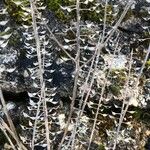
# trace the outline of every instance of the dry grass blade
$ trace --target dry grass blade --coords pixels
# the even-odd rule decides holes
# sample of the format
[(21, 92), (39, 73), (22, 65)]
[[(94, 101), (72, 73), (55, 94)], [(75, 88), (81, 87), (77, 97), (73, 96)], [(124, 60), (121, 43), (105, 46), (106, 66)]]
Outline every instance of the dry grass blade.
[[(117, 140), (121, 126), (122, 123), (125, 116), (126, 112), (127, 111), (129, 106), (129, 102), (128, 101), (127, 106), (126, 103), (127, 93), (127, 91), (129, 87), (129, 82), (131, 74), (131, 70), (133, 61), (132, 62), (133, 56), (133, 49), (131, 52), (131, 55), (129, 63), (129, 70), (128, 68), (129, 71), (127, 80), (125, 86), (125, 94), (123, 96), (123, 102), (121, 110), (120, 119), (119, 117), (119, 122), (116, 135), (115, 138), (114, 148), (113, 146), (114, 150), (116, 148)], [(125, 108), (125, 104), (126, 106)]]
[[(73, 111), (73, 106), (74, 108), (75, 101), (77, 94), (77, 88), (79, 75), (80, 63), (79, 65), (80, 61), (80, 0), (77, 0), (76, 3), (76, 9), (77, 19), (76, 30), (77, 28), (76, 36), (77, 52), (75, 60), (75, 72), (76, 70), (74, 82), (73, 92), (72, 101), (71, 103), (69, 116), (67, 122), (66, 128), (65, 129), (64, 134), (59, 146), (58, 150), (60, 150), (63, 143), (65, 139), (66, 135), (68, 131), (68, 129), (71, 119)], [(74, 145), (74, 142), (73, 143)]]
[[(123, 102), (123, 104), (119, 120), (119, 122), (115, 138), (115, 141), (113, 146), (113, 150), (117, 149), (116, 148), (118, 137), (120, 131), (121, 125), (128, 109), (130, 100), (132, 98), (131, 96), (127, 104), (126, 103), (126, 107), (124, 109), (125, 104)], [(143, 63), (139, 74), (135, 84), (134, 89), (138, 89), (138, 87), (139, 81), (142, 75), (143, 71), (144, 68), (147, 60), (150, 53), (150, 45), (149, 45), (145, 58)], [(134, 99), (137, 99), (138, 95), (133, 95)], [(125, 98), (126, 96), (127, 92), (126, 94), (125, 92)], [(131, 70), (131, 66), (130, 64), (130, 68)], [(130, 62), (132, 60), (131, 58)], [(125, 87), (128, 88), (128, 87), (129, 86)], [(130, 73), (129, 76), (130, 78)]]
[[(107, 84), (108, 78), (112, 69), (112, 64), (111, 64), (106, 77), (104, 81), (104, 83), (102, 87), (102, 89), (100, 93), (100, 97), (98, 102), (98, 106), (96, 110), (95, 119), (94, 117), (94, 122), (91, 133), (90, 138), (89, 145), (88, 146), (88, 150), (90, 149), (91, 144), (93, 137), (94, 133), (97, 120), (98, 116), (102, 101), (103, 101), (103, 97), (105, 90)], [(115, 54), (117, 50), (119, 41), (118, 36), (119, 38), (119, 33), (116, 39), (117, 43), (116, 41), (116, 46), (113, 54), (112, 63), (115, 56)]]
[(5, 114), (9, 125), (10, 126), (10, 130), (14, 139), (15, 139), (17, 144), (19, 148), (23, 150), (28, 150), (26, 148), (22, 143), (19, 138), (17, 134), (16, 129), (10, 116), (6, 107), (6, 105), (3, 95), (1, 88), (0, 91), (0, 98), (3, 108)]
[(0, 124), (0, 128), (2, 132), (3, 132), (7, 139), (13, 149), (13, 150), (17, 150), (14, 145), (11, 139), (7, 133), (5, 127), (4, 126)]
[[(39, 103), (38, 108), (40, 107), (41, 102), (43, 102), (44, 106), (45, 122), (44, 120), (45, 125), (46, 133), (45, 132), (47, 144), (47, 149), (50, 150), (50, 143), (49, 130), (48, 117), (48, 113), (47, 106), (45, 98), (45, 85), (43, 77), (43, 73), (44, 71), (42, 65), (42, 64), (44, 60), (42, 62), (42, 57), (40, 43), (40, 39), (38, 34), (38, 30), (37, 26), (36, 19), (35, 11), (37, 10), (33, 0), (30, 0), (31, 11), (33, 27), (35, 40), (36, 44), (36, 48), (38, 60), (39, 74), (40, 82), (40, 86), (41, 94), (39, 98)], [(39, 113), (39, 108), (38, 110), (37, 108), (36, 118), (34, 126), (33, 136), (32, 143), (32, 149), (34, 149), (34, 143), (36, 130), (37, 118), (37, 117)]]

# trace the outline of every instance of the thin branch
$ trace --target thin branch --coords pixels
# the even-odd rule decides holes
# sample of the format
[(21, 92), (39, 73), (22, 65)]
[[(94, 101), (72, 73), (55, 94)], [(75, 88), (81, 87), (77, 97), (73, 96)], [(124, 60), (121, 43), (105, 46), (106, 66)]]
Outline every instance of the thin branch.
[(126, 109), (127, 107), (127, 109), (124, 110), (124, 109), (126, 102), (127, 92), (129, 85), (129, 83), (131, 72), (132, 65), (133, 61), (132, 63), (133, 56), (132, 58), (133, 54), (133, 50), (132, 49), (129, 63), (129, 71), (127, 80), (125, 84), (126, 89), (125, 90), (125, 94), (123, 96), (123, 102), (121, 110), (120, 118), (119, 119), (119, 123), (116, 134), (115, 139), (115, 141), (113, 149), (115, 150), (116, 148), (117, 140), (121, 126), (122, 123), (125, 115), (125, 110), (127, 111), (128, 108), (129, 104), (128, 102)]
[(77, 94), (77, 86), (79, 75), (80, 63), (79, 65), (80, 61), (80, 0), (77, 0), (76, 3), (76, 9), (77, 19), (76, 28), (77, 30), (76, 35), (77, 51), (76, 57), (75, 60), (76, 67), (75, 68), (76, 70), (74, 83), (73, 94), (71, 105), (70, 110), (69, 116), (68, 118), (66, 127), (64, 133), (63, 137), (59, 146), (58, 150), (60, 150), (63, 143), (65, 139), (68, 129), (71, 119), (73, 113), (73, 109), (75, 101)]
[[(37, 56), (38, 58), (39, 74), (40, 82), (41, 94), (39, 98), (39, 103), (38, 108), (39, 108), (42, 101), (45, 107), (44, 109), (45, 119), (44, 124), (45, 122), (46, 135), (47, 145), (47, 149), (50, 150), (50, 141), (49, 132), (48, 117), (47, 106), (45, 98), (45, 86), (43, 77), (44, 69), (42, 65), (43, 61), (42, 60), (42, 55), (40, 50), (41, 50), (40, 44), (40, 40), (39, 38), (37, 25), (36, 21), (35, 10), (37, 10), (33, 0), (30, 0), (31, 11), (32, 19), (34, 34), (36, 45)], [(34, 129), (35, 131), (33, 131), (32, 145), (32, 149), (34, 149), (34, 143), (36, 131), (37, 122), (37, 117), (35, 121), (34, 124)], [(37, 109), (36, 117), (38, 116), (39, 112), (39, 109)]]
[[(125, 101), (124, 102), (123, 104), (121, 113), (118, 126), (115, 138), (114, 147), (113, 145), (113, 150), (117, 149), (116, 148), (118, 137), (121, 126), (122, 123), (128, 109), (130, 102), (130, 100), (131, 98), (137, 99), (138, 95), (136, 94), (134, 94), (133, 97), (130, 97), (130, 98), (125, 108), (126, 109), (123, 109), (125, 104), (124, 105)], [(149, 45), (145, 58), (143, 63), (139, 74), (135, 84), (134, 89), (138, 89), (138, 87), (139, 81), (142, 75), (143, 71), (144, 68), (147, 60), (150, 53), (150, 45)], [(127, 91), (125, 94), (125, 98), (127, 93)], [(127, 87), (128, 89), (128, 86)]]
[(0, 123), (0, 128), (2, 132), (3, 132), (7, 139), (13, 149), (13, 150), (17, 150), (14, 145), (12, 141), (6, 131), (4, 127), (4, 125), (3, 127)]
[[(42, 17), (38, 10), (36, 9), (37, 14), (39, 15), (43, 23), (50, 34), (48, 34), (49, 38), (54, 40), (58, 45), (70, 59), (74, 62), (76, 61), (64, 48), (64, 47), (58, 40), (51, 30), (48, 26), (44, 19)], [(70, 51), (71, 51), (71, 50), (70, 49)]]
[[(109, 76), (112, 69), (112, 64), (114, 63), (111, 64), (106, 77), (104, 81), (103, 86), (101, 91), (99, 100), (98, 101), (98, 105), (95, 116), (94, 121), (94, 122), (91, 134), (89, 143), (88, 148), (87, 150), (91, 149), (90, 148), (94, 133), (97, 120), (98, 114), (99, 114), (99, 110), (101, 106), (101, 101), (102, 103), (104, 93), (107, 83), (108, 80), (107, 79)], [(117, 50), (119, 41), (118, 36), (119, 38), (119, 33), (116, 39), (118, 39), (118, 41), (116, 40), (117, 41), (115, 49), (113, 54), (112, 63), (115, 56), (115, 54)]]
[[(113, 34), (117, 29), (117, 28), (120, 24), (122, 20), (125, 16), (132, 3), (130, 2), (131, 3), (127, 4), (125, 8), (126, 8), (124, 12), (123, 12), (121, 16), (117, 22), (114, 26), (110, 33), (107, 37), (105, 41), (103, 40), (106, 38), (104, 37), (105, 31), (104, 32), (105, 28), (104, 26), (103, 31), (103, 36), (101, 41), (104, 41), (104, 42), (105, 43), (101, 43), (100, 40), (100, 35), (99, 38), (98, 42), (96, 46), (96, 51), (95, 49), (96, 53), (95, 53), (97, 56), (96, 55), (97, 59), (95, 63), (95, 68), (97, 68), (97, 65), (96, 65), (98, 62), (99, 57), (101, 49), (104, 47)], [(80, 111), (79, 115), (77, 119), (77, 122), (79, 122), (79, 119), (82, 115), (88, 99), (91, 89), (92, 86), (94, 81), (94, 76), (93, 76), (91, 81), (90, 86), (88, 91), (83, 105), (82, 108), (81, 113)], [(104, 23), (106, 23), (106, 15), (107, 17), (106, 12), (104, 18)], [(82, 98), (83, 98), (85, 91), (84, 89), (82, 96)], [(94, 57), (90, 60), (94, 60), (95, 54)], [(89, 80), (87, 77), (86, 82), (86, 84), (88, 80)], [(87, 63), (86, 61), (86, 63), (82, 65), (82, 67)], [(106, 10), (106, 5), (105, 7), (105, 12)], [(77, 126), (74, 128), (77, 129)], [(103, 89), (102, 92), (103, 93), (104, 93)], [(100, 103), (102, 99), (103, 98), (101, 98)], [(76, 130), (74, 133), (76, 134)], [(83, 100), (79, 101), (82, 102), (82, 101)], [(90, 62), (89, 60), (88, 63)], [(90, 68), (91, 70), (91, 67)], [(89, 73), (90, 75), (90, 72)], [(89, 145), (90, 147), (90, 144)]]

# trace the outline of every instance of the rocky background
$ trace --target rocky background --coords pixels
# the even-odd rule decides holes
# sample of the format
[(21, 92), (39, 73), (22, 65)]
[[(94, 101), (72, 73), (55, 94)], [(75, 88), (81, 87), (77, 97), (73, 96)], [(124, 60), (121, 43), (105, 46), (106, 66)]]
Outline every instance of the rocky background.
[[(82, 117), (75, 149), (80, 150), (88, 149), (87, 147), (98, 102), (100, 96), (99, 94), (107, 74), (110, 63), (112, 68), (109, 74), (108, 79), (108, 83), (105, 89), (104, 100), (100, 109), (94, 137), (91, 146), (91, 150), (101, 150), (106, 149), (112, 145), (116, 127), (121, 110), (122, 102), (122, 97), (121, 97), (128, 74), (128, 69), (131, 53), (133, 53), (133, 66), (131, 72), (130, 87), (128, 89), (134, 93), (134, 84), (137, 79), (150, 43), (150, 2), (147, 0), (135, 0), (131, 7), (127, 13), (121, 24), (102, 50), (98, 64), (97, 71), (93, 87), (86, 106), (85, 111)], [(4, 0), (0, 2), (0, 85), (11, 117), (16, 127), (19, 137), (29, 150), (32, 137), (33, 128), (38, 102), (39, 81), (37, 77), (37, 57), (33, 33), (30, 6), (27, 0), (17, 1), (19, 0)], [(52, 149), (57, 149), (64, 131), (64, 125), (68, 116), (70, 107), (73, 86), (75, 66), (73, 62), (61, 49), (58, 44), (54, 41), (47, 28), (48, 27), (57, 38), (71, 56), (75, 57), (75, 38), (76, 29), (74, 29), (76, 17), (75, 12), (70, 6), (74, 5), (75, 1), (63, 0), (41, 0), (37, 2), (37, 7), (42, 16), (38, 18), (38, 31), (41, 42), (41, 49), (45, 58), (44, 66), (44, 77), (47, 90), (47, 102), (51, 123), (51, 141)], [(120, 134), (119, 141), (116, 149), (129, 150), (149, 150), (150, 148), (150, 55), (149, 55), (138, 86), (139, 90), (138, 99), (131, 101), (130, 105), (121, 129)], [(87, 10), (81, 11), (81, 24), (84, 28), (81, 28), (81, 63), (90, 59), (94, 52), (95, 46), (98, 39), (98, 35), (102, 33), (104, 12), (105, 6), (105, 1), (101, 0), (99, 3), (95, 0), (82, 0), (81, 8)], [(108, 33), (120, 16), (127, 2), (119, 0), (115, 1), (108, 1), (107, 8), (106, 31)], [(40, 115), (38, 126), (40, 127), (36, 135), (35, 150), (46, 149), (43, 125), (43, 116), (42, 105)], [(82, 68), (78, 84), (78, 95), (74, 107), (75, 108), (74, 117), (76, 117), (79, 108), (82, 88), (85, 88), (83, 84), (87, 76), (90, 64)], [(9, 149), (9, 144), (1, 131), (0, 134), (0, 149)], [(2, 105), (0, 105), (0, 118), (6, 120)], [(65, 142), (62, 149), (66, 149), (68, 138)], [(72, 129), (70, 125), (70, 130), (68, 133), (68, 137)], [(116, 51), (115, 43), (118, 47)], [(47, 26), (42, 22), (44, 20)], [(115, 52), (115, 58), (113, 55)]]

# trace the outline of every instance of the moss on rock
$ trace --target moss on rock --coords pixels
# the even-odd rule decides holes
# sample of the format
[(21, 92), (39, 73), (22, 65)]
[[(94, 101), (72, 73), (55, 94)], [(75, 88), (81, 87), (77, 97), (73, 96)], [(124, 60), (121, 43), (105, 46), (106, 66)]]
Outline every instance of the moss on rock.
[(110, 74), (110, 78), (111, 84), (109, 87), (109, 89), (113, 95), (118, 96), (119, 96), (120, 92), (120, 91), (123, 87), (125, 84), (127, 78), (126, 71), (127, 70), (121, 69), (122, 70), (117, 69), (113, 69)]
[[(76, 18), (76, 14), (75, 9), (71, 11), (68, 12), (67, 9), (65, 10), (62, 9), (62, 7), (71, 8), (71, 6), (75, 6), (75, 0), (52, 0), (54, 1), (48, 0), (48, 8), (55, 13), (56, 17), (65, 23), (69, 22), (71, 19), (75, 19)], [(94, 0), (85, 4), (87, 3), (81, 3), (80, 8), (84, 10), (80, 10), (81, 18), (81, 20), (86, 21), (88, 21), (86, 20), (99, 23), (103, 20), (104, 16), (104, 11), (105, 7), (101, 4), (97, 3), (96, 0)], [(113, 19), (113, 17), (112, 13), (113, 9), (112, 5), (109, 5), (108, 3), (106, 10), (107, 8), (107, 21), (105, 21), (110, 23)]]
[(21, 24), (30, 25), (32, 20), (31, 17), (31, 15), (29, 11), (26, 7), (29, 7), (29, 1), (27, 0), (23, 0), (19, 2), (15, 0), (14, 1), (10, 0), (7, 0), (5, 4), (6, 4), (6, 7), (10, 16), (13, 20), (14, 22), (15, 20), (16, 24), (21, 25)]

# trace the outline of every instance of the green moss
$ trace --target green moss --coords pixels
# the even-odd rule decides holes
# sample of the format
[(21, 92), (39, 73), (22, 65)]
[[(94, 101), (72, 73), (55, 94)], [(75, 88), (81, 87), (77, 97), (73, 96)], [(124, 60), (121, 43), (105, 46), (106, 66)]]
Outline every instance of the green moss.
[(150, 67), (150, 59), (146, 62), (146, 66), (147, 68)]
[(69, 21), (71, 16), (61, 9), (61, 6), (69, 6), (74, 4), (74, 0), (70, 1), (68, 0), (48, 0), (47, 4), (49, 9), (54, 12), (57, 18), (64, 22), (68, 22)]
[[(61, 5), (62, 7), (66, 7), (70, 6), (75, 5), (76, 0), (48, 0), (48, 8), (54, 12), (57, 18), (66, 23), (70, 21), (72, 19), (76, 19), (76, 14), (75, 10), (71, 11), (72, 12), (68, 12), (65, 10), (61, 9)], [(88, 4), (81, 3), (80, 6), (85, 11), (80, 11), (81, 16), (81, 20), (85, 21), (88, 20), (95, 22), (100, 23), (101, 21), (104, 17), (104, 11), (105, 7), (103, 5), (99, 4), (95, 10), (95, 4), (98, 2), (95, 0), (93, 2), (89, 2)], [(112, 13), (113, 8), (112, 5), (107, 5), (107, 22), (109, 23), (111, 22), (113, 18)], [(88, 10), (89, 9), (91, 10)]]
[(109, 88), (112, 94), (116, 96), (119, 96), (120, 94), (121, 87), (120, 87), (117, 85), (110, 85)]
[(122, 89), (126, 82), (127, 75), (126, 74), (126, 70), (122, 69), (122, 70), (115, 69), (111, 71), (110, 74), (110, 78), (111, 86), (110, 84), (109, 89), (113, 95), (118, 96), (120, 95), (120, 90)]
[(55, 13), (58, 18), (62, 20), (67, 20), (68, 19), (63, 12), (63, 10), (62, 12), (59, 8)]
[(52, 0), (54, 1), (51, 0), (49, 1), (48, 2), (48, 6), (51, 10), (56, 11), (57, 11), (62, 3), (62, 1), (60, 0)]
[(126, 81), (126, 76), (127, 78), (126, 74), (126, 70), (122, 69), (121, 70), (117, 69), (113, 69), (110, 74), (110, 75), (112, 78), (113, 83), (119, 85), (119, 86), (123, 86), (124, 85)]
[(133, 114), (133, 118), (138, 121), (142, 122), (148, 125), (149, 127), (150, 125), (150, 113), (149, 109), (144, 109), (137, 107), (136, 107), (132, 110), (136, 112)]
[(13, 32), (10, 38), (9, 39), (9, 44), (14, 47), (19, 46), (21, 36), (20, 38), (20, 36), (18, 32)]
[(102, 144), (99, 145), (99, 150), (105, 150), (105, 146)]
[(137, 107), (138, 108), (134, 108), (135, 114), (134, 112), (133, 116), (136, 120), (140, 120), (142, 114), (142, 110), (141, 109)]
[(27, 12), (29, 11), (26, 11), (26, 7), (29, 7), (29, 1), (27, 0), (21, 0), (22, 3), (21, 4), (17, 4), (16, 5), (15, 0), (14, 1), (10, 0), (7, 0), (6, 2), (6, 6), (9, 14), (14, 21), (18, 24), (20, 25), (21, 24), (30, 25), (32, 21), (30, 13)]
[[(97, 7), (95, 8), (96, 5), (94, 5), (98, 2), (95, 0), (93, 2), (89, 2), (86, 6), (86, 4), (82, 4), (81, 7), (83, 9), (90, 9), (90, 12), (89, 10), (81, 11), (81, 16), (82, 20), (87, 20), (98, 23), (102, 22), (102, 21), (104, 17), (105, 7), (102, 5), (101, 4), (97, 5)], [(113, 19), (112, 12), (113, 8), (111, 4), (110, 6), (108, 3), (106, 10), (107, 10), (107, 14), (106, 23), (111, 23), (112, 19)]]
[(126, 14), (123, 20), (123, 22), (129, 20), (132, 16), (133, 18), (133, 10), (131, 9), (129, 9)]

